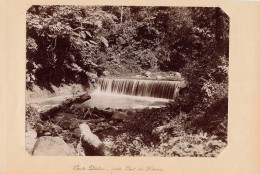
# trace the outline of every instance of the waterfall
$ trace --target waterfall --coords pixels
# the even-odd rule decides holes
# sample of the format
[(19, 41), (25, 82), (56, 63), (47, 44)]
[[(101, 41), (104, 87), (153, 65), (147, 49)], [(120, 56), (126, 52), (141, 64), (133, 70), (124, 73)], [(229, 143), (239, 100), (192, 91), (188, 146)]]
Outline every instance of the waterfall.
[(179, 90), (179, 89), (182, 85), (182, 81), (174, 81), (156, 80), (152, 80), (130, 79), (117, 79), (101, 78), (100, 77), (99, 82), (98, 90), (102, 92), (112, 93), (117, 94), (121, 94), (135, 96), (151, 97), (158, 98), (170, 99), (174, 99), (178, 96)]

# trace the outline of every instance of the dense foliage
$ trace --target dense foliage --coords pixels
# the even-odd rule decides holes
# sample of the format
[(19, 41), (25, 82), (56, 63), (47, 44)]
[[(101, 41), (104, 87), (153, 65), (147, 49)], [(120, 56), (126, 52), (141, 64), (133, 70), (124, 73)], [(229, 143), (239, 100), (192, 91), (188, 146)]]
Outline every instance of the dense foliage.
[(113, 24), (116, 17), (103, 11), (96, 7), (57, 6), (32, 6), (27, 13), (27, 88), (31, 88), (33, 83), (41, 87), (52, 90), (51, 84), (52, 85), (59, 87), (60, 85), (74, 83), (87, 84), (89, 80), (95, 78), (95, 74), (100, 71), (100, 68), (94, 63), (97, 58), (95, 52), (103, 46), (108, 46), (108, 41), (103, 36), (106, 32), (103, 26), (104, 24), (108, 27)]
[[(222, 79), (221, 74), (225, 65), (221, 60), (222, 57), (226, 63), (228, 55), (228, 26), (229, 18), (218, 8), (197, 8), (163, 7), (136, 7), (104, 6), (32, 6), (27, 12), (27, 87), (28, 89), (34, 84), (51, 90), (51, 85), (58, 86), (63, 84), (78, 83), (85, 84), (97, 75), (101, 75), (103, 70), (109, 69), (112, 75), (123, 75), (131, 73), (139, 73), (145, 70), (156, 71), (185, 71), (183, 75), (187, 78), (191, 72), (195, 76), (207, 79), (212, 78), (219, 81)], [(202, 75), (198, 73), (206, 72)]]
[(27, 12), (27, 89), (31, 89), (33, 85), (52, 90), (52, 86), (60, 86), (64, 84), (87, 84), (97, 77), (102, 75), (104, 70), (108, 70), (111, 76), (128, 76), (132, 74), (140, 74), (148, 70), (152, 72), (163, 71), (179, 71), (188, 83), (187, 87), (180, 91), (180, 96), (174, 103), (170, 103), (168, 107), (163, 109), (147, 110), (134, 115), (132, 120), (124, 126), (131, 134), (141, 138), (148, 147), (152, 141), (155, 144), (161, 141), (159, 136), (153, 134), (154, 128), (167, 124), (173, 120), (179, 127), (172, 128), (164, 133), (182, 132), (191, 133), (207, 132), (210, 136), (217, 135), (222, 141), (226, 141), (227, 133), (228, 93), (229, 22), (229, 18), (220, 8), (178, 7), (143, 7), (103, 6), (32, 6)]

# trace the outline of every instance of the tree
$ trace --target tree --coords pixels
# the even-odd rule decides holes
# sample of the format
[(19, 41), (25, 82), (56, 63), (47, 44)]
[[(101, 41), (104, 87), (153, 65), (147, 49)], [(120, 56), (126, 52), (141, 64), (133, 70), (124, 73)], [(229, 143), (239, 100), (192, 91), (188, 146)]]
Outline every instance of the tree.
[(226, 70), (228, 59), (228, 37), (229, 19), (221, 9), (217, 8), (156, 7), (112, 6), (104, 6), (100, 7), (92, 6), (85, 7), (81, 6), (32, 6), (27, 13), (27, 88), (34, 84), (51, 90), (52, 85), (59, 86), (63, 84), (78, 83), (85, 84), (98, 75), (101, 75), (104, 69), (109, 69), (113, 75), (128, 75), (132, 73), (139, 74), (143, 71), (180, 71), (187, 80), (192, 84), (201, 84), (196, 86), (198, 90), (202, 88), (204, 84), (210, 80), (220, 83), (227, 78)]
[(102, 11), (99, 7), (64, 6), (32, 6), (27, 12), (27, 90), (34, 84), (52, 91), (52, 85), (57, 86), (64, 84), (76, 83), (85, 84), (95, 77), (100, 68), (94, 62), (95, 57), (92, 57), (98, 49), (102, 46), (108, 47), (108, 41), (104, 38), (105, 32), (102, 26), (107, 25), (114, 25), (115, 16)]

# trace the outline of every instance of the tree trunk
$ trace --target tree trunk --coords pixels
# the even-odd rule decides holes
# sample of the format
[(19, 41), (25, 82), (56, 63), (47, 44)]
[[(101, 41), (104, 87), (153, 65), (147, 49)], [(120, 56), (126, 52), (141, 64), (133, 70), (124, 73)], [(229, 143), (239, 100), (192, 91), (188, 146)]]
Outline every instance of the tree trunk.
[(59, 105), (52, 108), (46, 111), (42, 111), (44, 112), (40, 113), (40, 116), (42, 120), (46, 120), (53, 117), (55, 113), (59, 112), (62, 108), (63, 109), (70, 107), (73, 104), (82, 103), (90, 99), (91, 97), (91, 96), (87, 94), (82, 94), (84, 95), (81, 95), (75, 98), (69, 99), (66, 100)]
[(215, 37), (216, 41), (217, 53), (218, 51), (219, 55), (223, 55), (224, 50), (223, 45), (223, 33), (224, 29), (223, 26), (223, 22), (221, 18), (222, 17), (221, 14), (222, 16), (221, 10), (220, 8), (216, 8), (215, 13), (216, 22), (215, 27)]
[(123, 5), (121, 8), (121, 14), (120, 21), (121, 19), (121, 24), (122, 26), (123, 16)]

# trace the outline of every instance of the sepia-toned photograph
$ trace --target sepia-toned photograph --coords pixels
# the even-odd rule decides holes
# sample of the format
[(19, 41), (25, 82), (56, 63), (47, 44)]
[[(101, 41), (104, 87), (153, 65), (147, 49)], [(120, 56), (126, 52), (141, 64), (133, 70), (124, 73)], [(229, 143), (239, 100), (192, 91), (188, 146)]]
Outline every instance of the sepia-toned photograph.
[(137, 157), (142, 156), (165, 157), (218, 157), (228, 144), (228, 88), (229, 48), (229, 17), (220, 7), (184, 7), (162, 6), (83, 6), (61, 5), (33, 5), (26, 11), (26, 59), (25, 124), (25, 147), (28, 153), (33, 156), (128, 156)]

